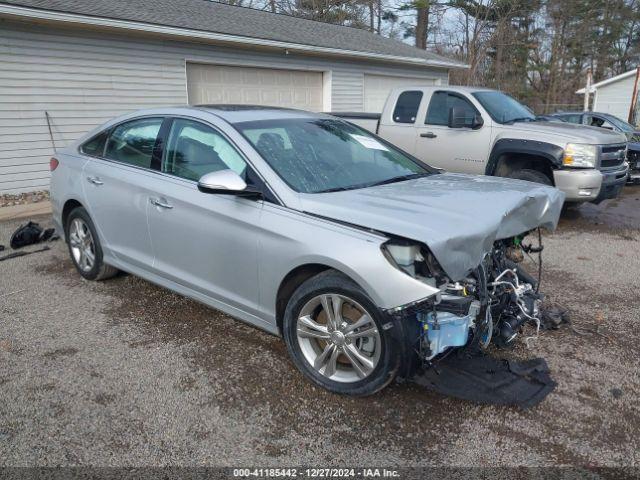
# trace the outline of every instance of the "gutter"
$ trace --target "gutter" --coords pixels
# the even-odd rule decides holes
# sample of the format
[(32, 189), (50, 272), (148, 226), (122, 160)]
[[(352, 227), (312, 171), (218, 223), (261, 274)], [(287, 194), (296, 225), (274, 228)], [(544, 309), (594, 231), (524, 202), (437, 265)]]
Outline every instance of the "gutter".
[(455, 62), (440, 61), (373, 53), (316, 46), (226, 34), (176, 27), (132, 21), (115, 19), (24, 7), (0, 4), (0, 16), (6, 16), (27, 19), (60, 22), (71, 24), (80, 24), (124, 30), (159, 34), (187, 39), (195, 39), (234, 44), (251, 45), (310, 53), (362, 58), (374, 60), (417, 65), (450, 68), (469, 68), (469, 65)]

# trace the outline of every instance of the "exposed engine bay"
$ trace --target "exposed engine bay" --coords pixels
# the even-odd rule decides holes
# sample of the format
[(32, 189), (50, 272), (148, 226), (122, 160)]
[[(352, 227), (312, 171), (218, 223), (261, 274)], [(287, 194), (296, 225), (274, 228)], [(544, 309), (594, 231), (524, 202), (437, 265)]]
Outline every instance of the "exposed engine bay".
[[(441, 292), (436, 298), (423, 303), (403, 314), (405, 320), (413, 319), (417, 324), (417, 337), (413, 343), (414, 351), (423, 365), (428, 365), (457, 347), (479, 347), (485, 350), (492, 342), (500, 347), (510, 345), (517, 337), (523, 325), (529, 323), (536, 328), (536, 336), (541, 326), (540, 307), (543, 296), (539, 292), (543, 248), (541, 233), (537, 229), (537, 245), (525, 244), (525, 238), (531, 232), (495, 242), (491, 251), (486, 254), (481, 264), (464, 279), (454, 282), (450, 280), (427, 249), (412, 244), (390, 243), (386, 247), (397, 265), (415, 278), (438, 288)], [(533, 278), (523, 267), (522, 263), (526, 255), (531, 257), (537, 253), (538, 279)]]

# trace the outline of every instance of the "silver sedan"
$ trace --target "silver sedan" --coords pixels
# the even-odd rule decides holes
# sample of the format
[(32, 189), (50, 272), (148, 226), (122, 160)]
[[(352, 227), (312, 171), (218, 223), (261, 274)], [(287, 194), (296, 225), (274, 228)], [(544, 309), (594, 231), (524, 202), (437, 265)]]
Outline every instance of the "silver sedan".
[(487, 261), (519, 245), (525, 234), (538, 227), (555, 228), (564, 196), (556, 189), (527, 182), (441, 173), (359, 127), (330, 116), (294, 110), (240, 106), (206, 106), (147, 110), (119, 117), (95, 130), (51, 158), (51, 192), (55, 220), (68, 243), (70, 255), (80, 275), (89, 280), (104, 280), (124, 270), (204, 303), (283, 338), (295, 365), (312, 381), (335, 392), (359, 395), (375, 393), (399, 375), (407, 376), (452, 348), (461, 348), (474, 341), (487, 344), (504, 329), (490, 307), (504, 284), (518, 285), (525, 310), (534, 318), (534, 303), (525, 301), (533, 280), (518, 275), (507, 264), (489, 265)]

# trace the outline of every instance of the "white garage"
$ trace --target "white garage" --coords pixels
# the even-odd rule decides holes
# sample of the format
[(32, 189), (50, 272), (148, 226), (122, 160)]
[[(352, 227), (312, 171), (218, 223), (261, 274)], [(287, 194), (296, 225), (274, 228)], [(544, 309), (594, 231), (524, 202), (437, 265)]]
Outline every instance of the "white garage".
[[(607, 113), (614, 115), (623, 120), (627, 121), (630, 115), (634, 94), (638, 97), (636, 85), (640, 76), (639, 72), (640, 68), (634, 69), (591, 85), (589, 93), (594, 94), (592, 110), (596, 112)], [(575, 92), (576, 94), (585, 95), (585, 87)], [(638, 112), (635, 118), (638, 121)]]
[(360, 29), (344, 27), (215, 2), (198, 0), (154, 0), (152, 9), (143, 0), (0, 0), (0, 195), (47, 189), (49, 182), (49, 159), (59, 150), (107, 120), (124, 113), (146, 108), (186, 104), (254, 104), (330, 112), (381, 111), (389, 89), (410, 84), (447, 84), (450, 68), (466, 68), (462, 63)]
[(323, 107), (323, 73), (319, 72), (282, 69), (212, 65), (187, 63), (188, 100), (190, 104), (248, 104), (285, 107), (316, 111), (321, 111)]
[(377, 113), (381, 112), (389, 92), (394, 88), (403, 87), (434, 85), (440, 81), (436, 78), (415, 77), (365, 74), (364, 77), (364, 106), (365, 112), (372, 112)]

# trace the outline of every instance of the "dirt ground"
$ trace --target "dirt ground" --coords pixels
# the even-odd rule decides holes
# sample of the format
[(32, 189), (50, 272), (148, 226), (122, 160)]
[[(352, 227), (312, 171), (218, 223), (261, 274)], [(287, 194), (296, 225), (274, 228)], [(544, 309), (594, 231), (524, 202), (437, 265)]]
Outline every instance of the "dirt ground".
[[(51, 250), (0, 263), (0, 466), (62, 465), (145, 466), (405, 466), (638, 466), (640, 461), (640, 389), (639, 350), (640, 302), (640, 187), (627, 187), (622, 199), (565, 211), (558, 231), (545, 237), (543, 290), (549, 300), (569, 309), (573, 327), (541, 334), (528, 350), (521, 339), (509, 356), (546, 358), (558, 387), (541, 405), (525, 411), (509, 407), (480, 406), (425, 391), (415, 386), (397, 383), (371, 398), (355, 399), (334, 395), (315, 387), (301, 376), (288, 358), (281, 340), (128, 274), (102, 283), (84, 282), (74, 270), (62, 241), (51, 244)], [(5, 244), (18, 222), (0, 223), (0, 242)]]

